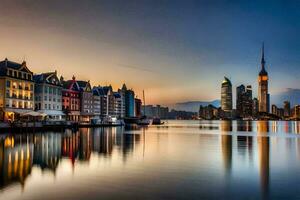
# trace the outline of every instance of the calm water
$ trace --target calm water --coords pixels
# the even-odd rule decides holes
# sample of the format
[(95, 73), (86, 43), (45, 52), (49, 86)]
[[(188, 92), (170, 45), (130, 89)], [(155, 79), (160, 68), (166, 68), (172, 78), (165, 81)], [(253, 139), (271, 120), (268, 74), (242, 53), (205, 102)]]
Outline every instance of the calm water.
[(0, 199), (96, 199), (221, 199), (300, 198), (300, 122), (275, 122), (183, 121), (169, 121), (161, 127), (151, 126), (145, 129), (105, 128), (97, 128), (93, 129), (83, 128), (76, 132), (23, 134), (14, 135), (4, 134), (0, 135)]

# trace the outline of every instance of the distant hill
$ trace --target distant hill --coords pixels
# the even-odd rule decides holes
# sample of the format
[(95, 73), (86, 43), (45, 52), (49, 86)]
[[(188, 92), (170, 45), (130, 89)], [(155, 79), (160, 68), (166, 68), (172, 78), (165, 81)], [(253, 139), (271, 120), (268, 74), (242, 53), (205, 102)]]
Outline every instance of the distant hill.
[(270, 100), (272, 105), (273, 104), (274, 104), (280, 107), (283, 107), (283, 102), (287, 100), (290, 101), (292, 107), (293, 106), (299, 104), (300, 104), (300, 89), (288, 88), (282, 92), (273, 95), (271, 94)]
[(220, 107), (220, 100), (214, 100), (212, 101), (192, 101), (176, 103), (172, 108), (176, 110), (185, 111), (196, 112), (200, 111), (199, 110), (200, 105), (205, 106), (206, 106), (210, 104), (214, 105), (216, 107)]

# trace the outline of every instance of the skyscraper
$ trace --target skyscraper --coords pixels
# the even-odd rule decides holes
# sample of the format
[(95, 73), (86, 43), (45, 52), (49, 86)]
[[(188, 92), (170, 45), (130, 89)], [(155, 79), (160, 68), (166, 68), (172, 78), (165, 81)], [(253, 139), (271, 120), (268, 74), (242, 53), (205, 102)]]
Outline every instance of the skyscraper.
[(264, 49), (264, 45), (263, 43), (262, 50), (261, 67), (261, 71), (259, 72), (258, 81), (258, 94), (259, 108), (259, 112), (264, 112), (269, 113), (270, 97), (269, 98), (268, 87), (268, 74), (265, 68)]
[(252, 89), (251, 85), (248, 85), (246, 88), (243, 84), (239, 86), (238, 86), (236, 90), (236, 111), (237, 117), (243, 118), (244, 117), (251, 117), (252, 115), (252, 109), (253, 105), (252, 100)]
[(230, 80), (226, 77), (224, 77), (224, 79), (222, 83), (221, 90), (221, 107), (223, 111), (227, 112), (231, 112), (232, 110), (232, 85)]

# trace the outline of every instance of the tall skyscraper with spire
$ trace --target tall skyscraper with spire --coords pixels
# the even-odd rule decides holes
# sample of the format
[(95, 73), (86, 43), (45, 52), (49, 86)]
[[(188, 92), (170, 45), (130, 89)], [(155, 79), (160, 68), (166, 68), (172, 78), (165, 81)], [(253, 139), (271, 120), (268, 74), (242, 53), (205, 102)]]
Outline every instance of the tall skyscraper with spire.
[(265, 64), (264, 51), (264, 43), (262, 46), (262, 50), (261, 67), (261, 71), (259, 72), (258, 81), (258, 96), (259, 108), (259, 112), (264, 112), (269, 113), (270, 101), (270, 99), (268, 91), (268, 74), (265, 68)]

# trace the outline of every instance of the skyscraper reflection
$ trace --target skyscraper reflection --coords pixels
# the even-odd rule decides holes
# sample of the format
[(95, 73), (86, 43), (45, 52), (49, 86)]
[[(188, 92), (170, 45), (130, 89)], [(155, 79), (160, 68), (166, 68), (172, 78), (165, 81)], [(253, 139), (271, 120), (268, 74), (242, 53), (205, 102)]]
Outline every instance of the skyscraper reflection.
[(252, 121), (250, 121), (238, 120), (237, 123), (237, 131), (242, 131), (251, 132), (252, 130)]
[(267, 198), (269, 194), (269, 179), (270, 181), (269, 172), (270, 168), (269, 167), (269, 162), (270, 164), (269, 157), (269, 148), (270, 150), (269, 143), (269, 138), (268, 136), (264, 136), (268, 131), (268, 122), (266, 121), (258, 121), (258, 134), (257, 138), (258, 148), (259, 168), (260, 174), (260, 182), (263, 198)]
[(223, 163), (224, 167), (226, 176), (230, 176), (232, 167), (232, 135), (230, 135), (230, 131), (232, 131), (232, 121), (231, 121), (223, 120), (225, 121), (221, 121), (221, 144)]

